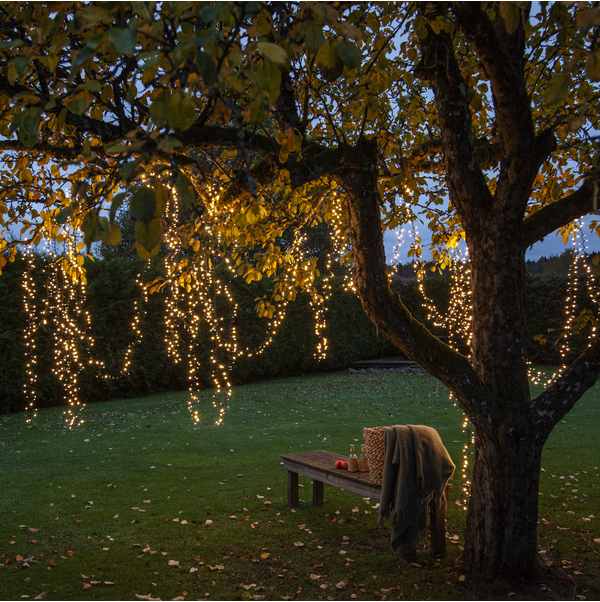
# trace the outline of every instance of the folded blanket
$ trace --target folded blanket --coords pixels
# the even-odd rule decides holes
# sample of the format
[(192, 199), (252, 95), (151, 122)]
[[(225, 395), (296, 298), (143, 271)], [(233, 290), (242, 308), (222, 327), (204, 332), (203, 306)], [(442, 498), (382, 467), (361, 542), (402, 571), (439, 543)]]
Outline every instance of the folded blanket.
[(427, 535), (427, 506), (432, 499), (438, 508), (446, 503), (444, 493), (447, 482), (454, 472), (455, 466), (435, 429), (421, 425), (398, 426), (384, 428), (385, 444), (385, 458), (379, 514), (379, 523), (383, 525), (383, 520), (391, 515), (391, 546), (396, 556), (400, 558), (415, 550), (420, 539)]

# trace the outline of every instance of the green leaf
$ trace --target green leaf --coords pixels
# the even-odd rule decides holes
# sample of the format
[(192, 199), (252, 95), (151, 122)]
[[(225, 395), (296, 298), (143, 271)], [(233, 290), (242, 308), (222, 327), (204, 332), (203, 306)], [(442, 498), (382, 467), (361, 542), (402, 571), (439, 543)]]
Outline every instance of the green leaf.
[(317, 24), (313, 19), (304, 24), (303, 36), (307, 48), (311, 53), (316, 54), (321, 47), (325, 42), (325, 38), (321, 26)]
[(163, 90), (159, 93), (150, 106), (149, 112), (153, 122), (158, 127), (163, 127), (167, 118), (167, 112), (170, 98), (167, 92)]
[(102, 84), (98, 81), (94, 80), (89, 80), (82, 85), (81, 88), (91, 92), (101, 92), (103, 88)]
[(69, 111), (76, 115), (83, 115), (87, 109), (89, 105), (87, 97), (80, 97), (67, 101), (66, 105)]
[(112, 144), (114, 143), (109, 143), (109, 145), (105, 146), (105, 151), (110, 154), (117, 154), (131, 149), (132, 148), (128, 145), (122, 143)]
[(87, 47), (93, 50), (97, 50), (99, 47), (109, 35), (109, 32), (105, 31), (91, 38), (87, 43)]
[(83, 47), (77, 54), (72, 64), (72, 71), (74, 72), (84, 65), (93, 54), (93, 50), (88, 47)]
[(204, 84), (209, 88), (217, 82), (218, 76), (217, 68), (210, 54), (203, 51), (198, 51), (196, 54), (196, 62)]
[(114, 222), (115, 217), (118, 210), (121, 206), (126, 196), (126, 193), (119, 193), (113, 197), (109, 213), (109, 218), (111, 223), (115, 223)]
[(163, 139), (162, 139), (157, 148), (161, 149), (166, 148), (177, 148), (182, 147), (181, 141), (173, 137), (169, 136)]
[(0, 42), (0, 50), (3, 50), (9, 48), (16, 48), (22, 44), (24, 42), (20, 39), (17, 39), (13, 40), (7, 40)]
[(103, 245), (119, 246), (122, 238), (122, 234), (118, 225), (109, 223), (108, 222), (107, 231), (103, 239)]
[(147, 224), (140, 221), (136, 222), (135, 231), (136, 239), (139, 245), (140, 245), (150, 253), (160, 242), (162, 234), (160, 218), (153, 219)]
[(421, 17), (417, 17), (413, 23), (413, 27), (419, 39), (423, 40), (427, 38), (428, 32), (427, 28), (424, 21)]
[(570, 74), (566, 72), (561, 72), (554, 76), (549, 83), (546, 90), (542, 94), (544, 102), (547, 106), (553, 106), (559, 103), (565, 99), (569, 91), (571, 80)]
[(189, 209), (195, 202), (195, 198), (190, 185), (188, 178), (180, 171), (177, 178), (177, 193), (185, 209)]
[(264, 58), (266, 58), (271, 61), (278, 64), (286, 64), (288, 60), (287, 54), (284, 49), (277, 45), (272, 43), (266, 42), (258, 42), (258, 53)]
[(215, 19), (219, 13), (222, 7), (220, 2), (215, 2), (214, 4), (205, 6), (199, 9), (197, 13), (200, 18), (207, 24), (211, 24)]
[(24, 130), (29, 136), (37, 137), (42, 114), (42, 109), (33, 107), (24, 110), (21, 114), (20, 128)]
[(13, 119), (13, 127), (18, 127), (18, 136), (23, 145), (30, 149), (36, 144), (42, 112), (42, 108), (30, 108), (23, 111)]
[(97, 208), (88, 212), (83, 219), (84, 242), (89, 250), (91, 243), (102, 239), (104, 232), (100, 227)]
[(328, 82), (333, 82), (337, 80), (343, 72), (344, 64), (342, 61), (338, 52), (338, 44), (333, 43), (328, 41), (320, 48), (316, 56), (316, 62), (320, 72)]
[(180, 90), (175, 90), (171, 95), (167, 111), (167, 119), (170, 126), (174, 129), (181, 131), (185, 131), (191, 127), (195, 119), (196, 106), (193, 98), (191, 95)]
[(130, 55), (134, 53), (136, 43), (135, 34), (129, 29), (111, 29), (109, 32), (109, 38), (110, 40), (118, 51), (123, 54)]
[(351, 42), (341, 42), (338, 46), (338, 52), (341, 59), (348, 69), (353, 69), (359, 66), (362, 59), (362, 55), (361, 51), (355, 43)]
[(145, 224), (151, 223), (157, 206), (154, 190), (147, 187), (140, 187), (131, 198), (131, 211), (136, 220)]
[(55, 219), (56, 223), (61, 224), (61, 225), (65, 223), (71, 214), (72, 210), (72, 206), (70, 206), (60, 210), (55, 216)]
[(28, 70), (29, 64), (29, 56), (19, 56), (13, 60), (12, 64), (13, 64), (19, 77), (25, 76)]

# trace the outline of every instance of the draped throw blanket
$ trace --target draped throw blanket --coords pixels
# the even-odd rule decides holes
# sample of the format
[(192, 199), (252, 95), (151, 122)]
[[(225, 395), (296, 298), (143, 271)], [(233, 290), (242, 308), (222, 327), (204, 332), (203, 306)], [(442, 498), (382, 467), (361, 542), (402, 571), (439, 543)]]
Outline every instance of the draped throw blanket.
[(428, 505), (431, 500), (440, 508), (446, 503), (444, 493), (446, 485), (454, 471), (455, 466), (435, 429), (421, 425), (396, 426), (384, 428), (385, 444), (385, 458), (379, 514), (379, 523), (383, 525), (384, 519), (391, 517), (391, 546), (396, 556), (401, 559), (407, 554), (416, 550), (419, 540), (427, 535), (427, 517)]

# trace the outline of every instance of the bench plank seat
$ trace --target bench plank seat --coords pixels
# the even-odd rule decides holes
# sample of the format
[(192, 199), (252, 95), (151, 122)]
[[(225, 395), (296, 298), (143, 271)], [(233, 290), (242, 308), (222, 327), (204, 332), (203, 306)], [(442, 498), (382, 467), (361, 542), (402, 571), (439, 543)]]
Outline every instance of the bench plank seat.
[[(301, 475), (313, 479), (313, 505), (323, 506), (324, 501), (324, 484), (332, 486), (373, 499), (380, 500), (382, 488), (371, 480), (370, 472), (351, 472), (335, 468), (335, 461), (340, 460), (347, 460), (346, 456), (323, 450), (307, 451), (281, 455), (284, 467), (287, 471), (288, 495), (288, 507), (299, 507), (299, 497), (298, 476)], [(438, 510), (432, 503), (429, 509), (431, 544), (432, 553), (436, 556), (444, 554), (446, 549), (445, 532), (445, 506)], [(447, 502), (449, 497), (448, 486), (445, 493)]]

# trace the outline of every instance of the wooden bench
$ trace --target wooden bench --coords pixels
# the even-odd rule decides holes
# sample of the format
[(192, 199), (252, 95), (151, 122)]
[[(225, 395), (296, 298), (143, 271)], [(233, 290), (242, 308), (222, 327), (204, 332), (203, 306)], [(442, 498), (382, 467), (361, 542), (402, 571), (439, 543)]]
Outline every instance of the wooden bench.
[[(323, 506), (324, 500), (324, 488), (325, 484), (359, 494), (365, 497), (381, 500), (381, 487), (371, 481), (370, 472), (351, 472), (335, 468), (335, 460), (347, 460), (346, 456), (322, 450), (315, 450), (282, 455), (283, 464), (287, 472), (288, 494), (288, 507), (299, 507), (299, 497), (298, 476), (302, 475), (313, 479), (313, 505)], [(445, 530), (445, 505), (440, 509), (436, 508), (434, 504), (430, 504), (429, 510), (430, 526), (431, 549), (434, 556), (439, 556), (445, 553), (446, 549)], [(446, 502), (449, 498), (448, 485), (445, 492)]]

